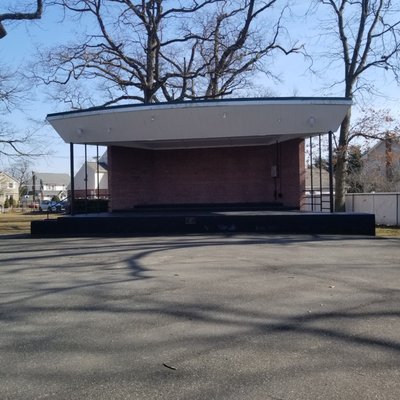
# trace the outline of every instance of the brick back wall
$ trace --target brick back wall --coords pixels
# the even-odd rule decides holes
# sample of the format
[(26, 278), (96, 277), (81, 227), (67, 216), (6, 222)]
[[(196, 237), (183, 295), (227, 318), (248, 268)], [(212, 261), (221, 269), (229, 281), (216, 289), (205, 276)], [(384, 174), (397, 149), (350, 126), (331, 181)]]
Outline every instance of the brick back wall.
[(281, 199), (285, 205), (296, 207), (300, 207), (302, 196), (303, 198), (305, 187), (305, 159), (304, 154), (305, 148), (303, 140), (293, 140), (291, 141), (280, 143), (281, 148), (280, 153), (280, 167), (279, 176), (280, 174), (279, 188), (283, 194)]
[(152, 181), (153, 160), (154, 152), (145, 150), (111, 146), (108, 150), (109, 178), (110, 204), (111, 210), (130, 209), (136, 205), (149, 203), (148, 197), (148, 193), (151, 193)]
[[(111, 193), (111, 210), (130, 209), (136, 205), (147, 204), (212, 203), (275, 202), (275, 182), (271, 175), (271, 167), (275, 164), (277, 154), (276, 145), (266, 146), (169, 150), (155, 151), (111, 146), (108, 151), (110, 169), (109, 178), (109, 186)], [(294, 140), (279, 144), (282, 163), (280, 171), (282, 181), (277, 186), (281, 195), (277, 200), (289, 206), (299, 207), (299, 196), (301, 185), (300, 171), (304, 148), (303, 141)]]

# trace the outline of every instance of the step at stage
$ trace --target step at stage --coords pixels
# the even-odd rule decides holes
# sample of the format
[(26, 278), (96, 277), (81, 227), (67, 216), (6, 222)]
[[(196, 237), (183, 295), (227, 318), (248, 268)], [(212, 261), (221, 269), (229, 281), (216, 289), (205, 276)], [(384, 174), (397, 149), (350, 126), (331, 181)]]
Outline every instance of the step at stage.
[(105, 236), (191, 234), (257, 233), (262, 234), (327, 234), (375, 236), (375, 218), (374, 214), (354, 213), (308, 213), (295, 211), (241, 210), (237, 211), (205, 210), (187, 210), (155, 209), (130, 212), (70, 215), (62, 216), (56, 219), (46, 219), (39, 221), (31, 221), (31, 234), (37, 237), (60, 236)]

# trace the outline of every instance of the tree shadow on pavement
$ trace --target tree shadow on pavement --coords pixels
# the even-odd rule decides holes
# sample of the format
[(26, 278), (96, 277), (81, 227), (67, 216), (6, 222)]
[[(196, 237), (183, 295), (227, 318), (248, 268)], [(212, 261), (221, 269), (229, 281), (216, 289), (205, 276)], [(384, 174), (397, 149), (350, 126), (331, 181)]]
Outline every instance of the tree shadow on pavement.
[[(240, 236), (192, 236), (186, 237), (51, 239), (46, 241), (29, 239), (1, 244), (0, 341), (2, 375), (1, 392), (11, 394), (19, 387), (21, 398), (33, 398), (54, 393), (57, 398), (100, 398), (118, 394), (115, 398), (219, 398), (307, 398), (298, 388), (299, 384), (325, 383), (325, 398), (335, 384), (341, 399), (351, 392), (345, 374), (371, 390), (390, 390), (392, 394), (400, 391), (395, 375), (400, 368), (399, 308), (400, 291), (396, 286), (400, 273), (397, 263), (399, 252), (390, 242), (348, 238)], [(365, 261), (358, 264), (348, 258), (354, 252), (362, 254)], [(298, 397), (289, 394), (297, 387)], [(329, 375), (335, 383), (324, 382)]]

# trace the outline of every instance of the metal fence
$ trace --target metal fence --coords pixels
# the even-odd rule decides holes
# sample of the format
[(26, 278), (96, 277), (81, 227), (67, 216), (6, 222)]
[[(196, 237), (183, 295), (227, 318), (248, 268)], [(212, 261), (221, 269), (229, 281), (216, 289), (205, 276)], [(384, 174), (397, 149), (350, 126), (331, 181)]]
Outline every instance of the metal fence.
[(400, 193), (359, 193), (355, 194), (351, 193), (346, 195), (346, 212), (362, 212), (375, 214), (376, 225), (396, 226), (400, 226)]

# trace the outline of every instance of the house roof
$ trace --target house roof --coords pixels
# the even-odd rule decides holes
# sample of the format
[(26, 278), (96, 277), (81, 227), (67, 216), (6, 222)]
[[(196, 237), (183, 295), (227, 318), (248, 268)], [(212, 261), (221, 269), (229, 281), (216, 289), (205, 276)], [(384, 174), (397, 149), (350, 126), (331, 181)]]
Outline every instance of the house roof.
[[(104, 173), (104, 174), (108, 173), (108, 167), (106, 163), (100, 162), (99, 161), (99, 165), (97, 168), (97, 162), (88, 161), (87, 164), (87, 169), (92, 171), (92, 173), (97, 173), (97, 169), (98, 169), (100, 173)], [(76, 174), (75, 173), (75, 177), (80, 175), (80, 174), (84, 173), (85, 167), (85, 163), (83, 163)]]
[[(98, 168), (99, 172), (106, 173), (108, 172), (108, 169), (107, 164), (103, 163), (104, 162), (99, 162), (99, 166), (97, 168), (97, 162), (87, 162), (87, 167), (91, 169), (96, 173)], [(83, 169), (84, 167), (84, 163), (82, 167)]]
[(107, 149), (100, 158), (99, 160), (101, 164), (102, 162), (105, 166), (106, 168), (108, 165), (108, 158)]
[[(365, 161), (375, 153), (384, 152), (386, 151), (386, 141), (387, 140), (383, 139), (377, 141), (374, 146), (371, 147), (366, 153), (361, 156), (362, 160)], [(399, 153), (400, 153), (400, 138), (398, 137), (393, 137), (392, 139), (391, 137), (392, 145), (392, 152)]]
[(260, 145), (313, 136), (337, 130), (352, 103), (351, 99), (345, 98), (262, 98), (196, 101), (189, 101), (178, 103), (160, 103), (144, 105), (140, 104), (98, 108), (47, 115), (47, 120), (67, 143), (107, 145), (154, 149), (188, 148), (249, 145)]
[(18, 183), (18, 180), (13, 177), (7, 173), (2, 171), (0, 171), (0, 176), (4, 176), (7, 179), (14, 182)]
[[(43, 184), (52, 185), (68, 185), (70, 181), (70, 177), (68, 174), (62, 173), (49, 173), (35, 172), (36, 180), (36, 184), (38, 185), (40, 181), (41, 180)], [(29, 181), (32, 182), (32, 179)]]

